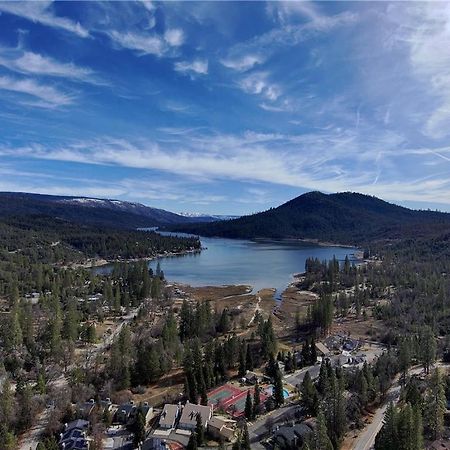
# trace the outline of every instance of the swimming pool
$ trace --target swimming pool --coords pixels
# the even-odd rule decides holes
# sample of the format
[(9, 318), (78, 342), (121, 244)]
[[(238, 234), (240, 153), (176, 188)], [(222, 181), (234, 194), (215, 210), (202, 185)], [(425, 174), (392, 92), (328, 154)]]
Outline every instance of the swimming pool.
[[(267, 387), (266, 390), (265, 390), (268, 395), (273, 395), (273, 389), (274, 389), (273, 385), (271, 385)], [(290, 396), (289, 391), (287, 389), (283, 388), (283, 398), (286, 399)]]

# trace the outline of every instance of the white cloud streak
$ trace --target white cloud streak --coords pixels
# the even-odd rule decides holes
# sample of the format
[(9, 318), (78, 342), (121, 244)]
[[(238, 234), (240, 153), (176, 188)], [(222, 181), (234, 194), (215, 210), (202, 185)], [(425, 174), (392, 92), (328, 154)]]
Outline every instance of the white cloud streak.
[(150, 34), (141, 32), (123, 32), (115, 30), (106, 31), (106, 33), (114, 43), (120, 47), (135, 51), (136, 51), (138, 55), (154, 55), (160, 57), (168, 53), (171, 49), (181, 46), (184, 40), (184, 35), (181, 29), (168, 29), (164, 35), (164, 36), (154, 33)]
[(450, 152), (450, 148), (402, 148), (402, 137), (389, 133), (371, 135), (361, 122), (359, 129), (346, 130), (332, 129), (312, 134), (295, 135), (246, 132), (240, 135), (212, 134), (186, 133), (171, 135), (171, 141), (163, 143), (144, 139), (137, 141), (108, 138), (74, 143), (49, 149), (39, 145), (10, 149), (0, 146), (0, 155), (91, 164), (119, 166), (137, 169), (163, 172), (199, 182), (236, 180), (242, 182), (258, 182), (288, 186), (311, 190), (320, 190), (329, 192), (352, 190), (379, 196), (388, 200), (401, 201), (429, 201), (449, 204), (450, 194), (450, 179), (445, 175), (423, 179), (422, 169), (408, 175), (412, 182), (405, 183), (404, 167), (397, 165), (398, 157), (414, 160), (413, 166), (420, 168), (426, 162), (438, 157), (445, 161)]
[(64, 30), (71, 33), (75, 34), (80, 37), (85, 38), (89, 36), (89, 32), (81, 25), (67, 18), (56, 16), (52, 11), (52, 2), (48, 1), (6, 1), (4, 2), (0, 2), (0, 12), (2, 12), (18, 16), (33, 22), (41, 24), (50, 27)]
[(204, 75), (208, 74), (208, 61), (201, 59), (196, 59), (190, 62), (186, 61), (175, 62), (174, 67), (177, 72), (187, 74), (195, 74)]
[(97, 84), (101, 82), (96, 79), (94, 72), (88, 68), (80, 67), (72, 63), (62, 63), (50, 57), (43, 56), (39, 54), (27, 51), (20, 51), (13, 49), (0, 49), (0, 64), (9, 70), (24, 74), (29, 74), (41, 76), (61, 77), (77, 81)]
[(0, 89), (33, 97), (34, 99), (38, 99), (38, 102), (30, 103), (29, 101), (24, 103), (39, 107), (52, 108), (68, 105), (72, 103), (75, 98), (71, 95), (67, 94), (51, 86), (41, 84), (31, 79), (18, 79), (6, 76), (0, 76)]

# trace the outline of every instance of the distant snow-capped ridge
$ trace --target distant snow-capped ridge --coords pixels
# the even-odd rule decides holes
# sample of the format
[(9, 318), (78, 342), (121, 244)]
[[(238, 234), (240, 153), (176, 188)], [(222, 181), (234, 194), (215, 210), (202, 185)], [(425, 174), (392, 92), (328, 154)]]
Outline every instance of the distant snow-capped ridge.
[(115, 200), (104, 199), (90, 198), (78, 197), (80, 198), (69, 198), (60, 200), (61, 202), (70, 203), (79, 203), (87, 205), (91, 204), (96, 206), (98, 205), (113, 204), (117, 206), (130, 207), (135, 207), (144, 206), (144, 205), (137, 203)]
[(179, 215), (183, 217), (194, 218), (200, 219), (203, 218), (208, 218), (218, 220), (229, 220), (234, 219), (239, 217), (241, 216), (233, 215), (213, 215), (201, 213), (185, 212), (180, 212)]

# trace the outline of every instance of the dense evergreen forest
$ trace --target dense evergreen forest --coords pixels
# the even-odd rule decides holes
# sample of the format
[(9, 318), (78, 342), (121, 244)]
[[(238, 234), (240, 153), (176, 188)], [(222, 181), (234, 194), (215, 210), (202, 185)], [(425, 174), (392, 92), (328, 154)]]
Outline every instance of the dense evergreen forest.
[(109, 260), (122, 260), (151, 257), (169, 252), (180, 252), (200, 249), (199, 239), (164, 236), (153, 232), (106, 228), (76, 224), (60, 219), (51, 218), (46, 216), (31, 216), (3, 219), (0, 223), (0, 295), (6, 295), (16, 286), (22, 294), (33, 291), (49, 290), (48, 274), (67, 264), (84, 262), (89, 258), (99, 258)]
[(388, 203), (374, 197), (355, 193), (323, 194), (319, 192), (312, 192), (302, 195), (276, 208), (263, 212), (237, 219), (209, 224), (174, 224), (170, 229), (188, 232), (206, 236), (215, 236), (235, 238), (291, 238), (310, 239), (347, 244), (363, 244), (381, 239), (395, 240), (408, 237), (427, 236), (442, 232), (443, 227), (450, 231), (450, 214), (427, 211), (415, 211)]

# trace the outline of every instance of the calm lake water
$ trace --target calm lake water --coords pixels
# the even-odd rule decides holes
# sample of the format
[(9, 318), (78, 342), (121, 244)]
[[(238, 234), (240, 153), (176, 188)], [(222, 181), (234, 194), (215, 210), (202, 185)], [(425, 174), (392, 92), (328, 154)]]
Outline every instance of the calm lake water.
[[(291, 281), (293, 274), (305, 271), (305, 262), (308, 257), (315, 257), (321, 260), (330, 260), (334, 256), (340, 260), (344, 260), (347, 254), (353, 261), (355, 249), (339, 247), (326, 247), (290, 241), (254, 241), (201, 237), (201, 243), (206, 249), (199, 253), (167, 257), (149, 262), (149, 266), (154, 270), (158, 260), (168, 281), (189, 284), (193, 286), (240, 284), (251, 285), (255, 292), (262, 288), (275, 288), (277, 292), (278, 297)], [(97, 268), (97, 272), (103, 272), (107, 267)]]

